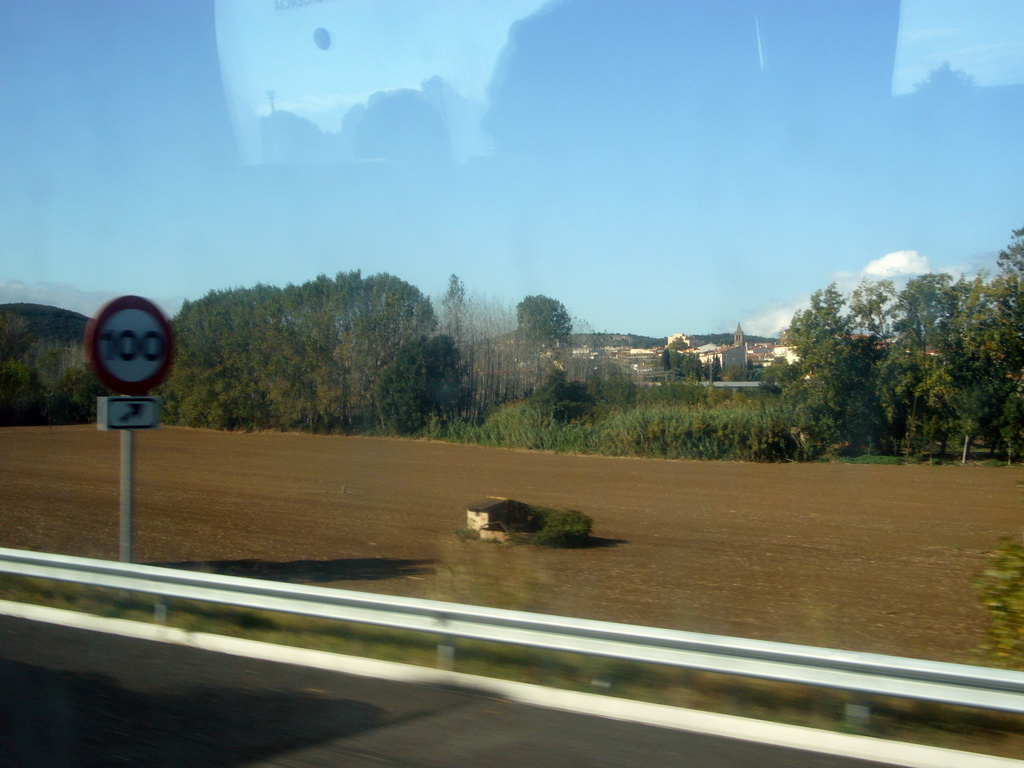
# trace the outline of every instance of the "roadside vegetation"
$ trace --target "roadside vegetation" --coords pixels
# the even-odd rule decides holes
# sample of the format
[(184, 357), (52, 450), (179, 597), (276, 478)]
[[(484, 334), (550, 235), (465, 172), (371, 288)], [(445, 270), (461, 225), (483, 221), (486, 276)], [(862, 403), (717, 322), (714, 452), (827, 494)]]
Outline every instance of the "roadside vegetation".
[(990, 662), (1007, 668), (1024, 670), (1024, 544), (1007, 538), (999, 545), (982, 577), (975, 584), (979, 598), (988, 615), (988, 621), (986, 651)]
[[(550, 450), (558, 452), (679, 459), (718, 459), (766, 462), (805, 458), (804, 450), (794, 432), (786, 410), (781, 407), (766, 407), (763, 403), (722, 405), (717, 407), (683, 407), (664, 404), (641, 404), (568, 423), (553, 422), (547, 413), (529, 401), (501, 406), (482, 424), (434, 421), (423, 434), (431, 438), (492, 446)], [(680, 385), (697, 389), (697, 385)]]

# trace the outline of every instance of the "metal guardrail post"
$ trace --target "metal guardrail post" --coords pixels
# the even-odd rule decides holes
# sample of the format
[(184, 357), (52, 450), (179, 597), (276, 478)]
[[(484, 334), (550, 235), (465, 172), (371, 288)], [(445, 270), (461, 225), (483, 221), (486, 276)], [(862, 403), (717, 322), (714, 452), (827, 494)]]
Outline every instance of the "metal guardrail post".
[(155, 603), (153, 608), (154, 622), (166, 626), (168, 614), (168, 599), (162, 596), (159, 596)]
[(847, 726), (859, 729), (865, 729), (869, 726), (871, 717), (871, 708), (865, 701), (855, 701), (853, 702), (847, 702), (844, 706), (844, 719)]
[(442, 613), (437, 615), (437, 623), (442, 632), (437, 647), (437, 668), (446, 671), (453, 671), (455, 660), (455, 638), (443, 630), (448, 621), (448, 617)]

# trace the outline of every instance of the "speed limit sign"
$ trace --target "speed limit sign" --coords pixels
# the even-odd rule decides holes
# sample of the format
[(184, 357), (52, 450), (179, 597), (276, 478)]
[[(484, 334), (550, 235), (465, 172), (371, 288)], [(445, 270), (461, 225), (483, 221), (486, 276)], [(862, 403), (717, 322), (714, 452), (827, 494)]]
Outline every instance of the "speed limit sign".
[(87, 325), (85, 337), (85, 350), (91, 366), (99, 381), (110, 389), (123, 395), (142, 396), (166, 378), (173, 356), (173, 344), (171, 328), (163, 313), (149, 300), (136, 296), (123, 296), (108, 303)]

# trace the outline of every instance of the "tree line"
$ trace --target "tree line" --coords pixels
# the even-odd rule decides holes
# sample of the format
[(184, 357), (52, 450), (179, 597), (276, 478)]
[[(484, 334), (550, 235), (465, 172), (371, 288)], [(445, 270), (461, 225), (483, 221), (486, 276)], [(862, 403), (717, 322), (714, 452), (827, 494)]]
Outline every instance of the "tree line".
[(167, 419), (188, 425), (227, 429), (277, 429), (322, 432), (388, 430), (410, 435), (432, 420), (481, 419), (496, 405), (526, 396), (542, 378), (551, 352), (566, 348), (573, 321), (561, 303), (544, 296), (525, 297), (512, 312), (468, 297), (461, 281), (454, 275), (436, 310), (429, 298), (404, 280), (384, 273), (367, 277), (355, 270), (283, 288), (263, 285), (210, 292), (200, 300), (185, 302), (173, 323), (179, 351), (168, 382), (162, 388)]
[(866, 281), (846, 296), (834, 284), (813, 294), (808, 308), (796, 314), (786, 335), (801, 359), (793, 366), (768, 369), (768, 377), (779, 385), (795, 424), (821, 449), (912, 455), (933, 450), (943, 457), (955, 441), (965, 454), (977, 440), (991, 452), (1002, 450), (1019, 455), (1024, 446), (1024, 231), (1020, 228), (998, 258), (998, 273), (970, 278), (928, 273), (911, 279), (900, 291), (889, 281)]
[(357, 270), (282, 288), (262, 285), (211, 292), (198, 301), (186, 302), (173, 322), (179, 350), (169, 381), (161, 387), (166, 421), (192, 426), (225, 429), (277, 429), (328, 432), (395, 433), (486, 444), (598, 453), (772, 461), (798, 456), (801, 449), (774, 394), (732, 396), (681, 379), (658, 388), (645, 388), (615, 360), (572, 355), (572, 342), (584, 343), (568, 310), (556, 299), (540, 295), (524, 297), (514, 308), (470, 296), (454, 274), (436, 305), (416, 288), (391, 275), (364, 276)]
[(71, 340), (76, 334), (68, 331), (68, 313), (52, 312), (34, 324), (36, 332), (26, 319), (26, 311), (36, 309), (25, 305), (14, 305), (6, 311), (0, 309), (0, 426), (82, 423), (95, 419), (95, 399), (105, 391), (86, 368), (84, 351), (80, 340), (85, 321), (83, 316), (77, 332), (78, 340)]
[[(812, 294), (808, 307), (796, 313), (782, 339), (798, 354), (796, 364), (777, 363), (763, 372), (763, 388), (734, 394), (707, 386), (709, 379), (730, 373), (701, 367), (695, 355), (666, 350), (661, 363), (669, 375), (661, 386), (645, 387), (614, 359), (571, 353), (587, 339), (562, 303), (547, 296), (528, 296), (512, 307), (470, 295), (455, 274), (436, 303), (397, 276), (348, 272), (282, 288), (265, 285), (212, 291), (198, 300), (185, 302), (172, 322), (179, 348), (170, 377), (159, 389), (166, 423), (223, 429), (405, 434), (489, 444), (624, 455), (756, 460), (808, 459), (826, 455), (884, 454), (895, 457), (947, 456), (981, 445), (992, 454), (1018, 458), (1024, 448), (1024, 231), (1020, 229), (999, 257), (997, 273), (968, 278), (926, 273), (899, 287), (889, 281), (866, 281), (846, 294), (833, 284)], [(34, 340), (20, 319), (0, 313), (0, 424), (89, 421), (101, 389), (84, 370), (81, 347)]]

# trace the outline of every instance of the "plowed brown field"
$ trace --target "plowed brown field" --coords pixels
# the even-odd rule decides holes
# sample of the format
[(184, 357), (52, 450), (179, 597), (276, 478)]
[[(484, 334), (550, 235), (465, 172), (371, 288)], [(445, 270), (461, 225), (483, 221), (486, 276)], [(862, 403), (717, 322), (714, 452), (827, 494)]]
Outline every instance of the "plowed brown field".
[[(240, 434), (167, 428), (137, 435), (136, 560), (372, 591), (483, 603), (561, 614), (850, 649), (967, 662), (983, 639), (984, 618), (971, 586), (1000, 537), (1021, 532), (1021, 468), (712, 463), (557, 455), (393, 439), (282, 434)], [(90, 427), (0, 428), (0, 545), (107, 558), (117, 558), (119, 436)], [(508, 496), (538, 504), (579, 508), (592, 516), (602, 546), (574, 552), (459, 542), (452, 532), (465, 524), (464, 505), (488, 495)]]

